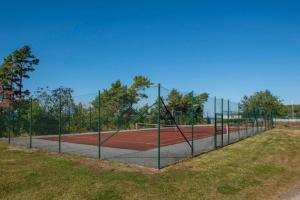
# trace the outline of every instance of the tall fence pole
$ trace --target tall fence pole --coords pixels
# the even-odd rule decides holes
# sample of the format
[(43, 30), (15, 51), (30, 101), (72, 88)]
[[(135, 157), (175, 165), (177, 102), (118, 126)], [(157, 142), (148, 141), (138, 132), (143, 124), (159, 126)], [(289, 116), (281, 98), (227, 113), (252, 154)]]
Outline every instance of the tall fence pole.
[(217, 147), (217, 115), (216, 106), (216, 102), (217, 100), (215, 96), (214, 101), (214, 119), (215, 117), (214, 122), (214, 140), (215, 150)]
[(240, 140), (240, 119), (241, 121), (240, 116), (240, 104), (238, 104), (238, 140)]
[[(274, 128), (276, 128), (277, 127), (276, 122), (277, 124), (276, 115), (274, 118)], [(296, 128), (298, 128), (298, 119), (296, 117)]]
[(29, 147), (32, 148), (32, 98), (30, 98), (30, 125), (29, 129), (30, 141)]
[(68, 109), (68, 133), (71, 133), (71, 97), (69, 98)]
[(224, 104), (223, 106), (224, 102), (224, 100), (222, 97), (221, 101), (221, 105), (222, 103), (221, 108), (221, 127), (222, 125), (221, 130), (221, 134), (222, 132), (221, 139), (221, 145), (223, 148), (224, 144), (224, 112), (223, 114), (224, 110), (223, 112), (224, 107), (223, 109)]
[(158, 152), (157, 150), (158, 155), (156, 156), (158, 156), (158, 160), (156, 161), (158, 161), (157, 166), (159, 170), (161, 168), (160, 157), (160, 136), (161, 132), (160, 127), (160, 118), (161, 112), (160, 114), (161, 100), (161, 86), (162, 85), (158, 84), (158, 91), (157, 106), (158, 110), (157, 121), (158, 127), (157, 131), (158, 137), (157, 135), (157, 140)]
[(101, 157), (101, 94), (99, 89), (98, 94), (98, 158), (100, 161)]
[(267, 122), (265, 110), (263, 114), (264, 116), (264, 131), (268, 130), (267, 129), (267, 124), (266, 126)]
[(227, 103), (228, 105), (227, 104), (228, 108), (227, 112), (228, 110), (227, 117), (227, 121), (228, 135), (228, 139), (227, 137), (228, 141), (228, 144), (230, 144), (230, 102), (228, 99)]
[(61, 130), (62, 126), (61, 128), (62, 124), (62, 111), (61, 98), (61, 94), (59, 97), (59, 153), (61, 153), (61, 136), (62, 128)]
[(255, 134), (255, 130), (256, 116), (255, 109), (253, 109), (252, 112), (253, 112), (252, 115), (253, 120), (252, 127), (252, 136), (256, 135)]
[(256, 125), (256, 135), (259, 131), (259, 123), (258, 125), (259, 121), (259, 111), (256, 107), (255, 111), (255, 115)]
[[(271, 112), (271, 129), (275, 128), (274, 127), (273, 114), (273, 109)], [(294, 119), (294, 118), (293, 117), (293, 119)], [(294, 124), (294, 121), (293, 122)]]
[(83, 105), (81, 106), (80, 115), (80, 128), (83, 129), (83, 119), (84, 117), (83, 116), (84, 112), (83, 114), (84, 110)]
[(192, 131), (192, 142), (191, 153), (193, 157), (194, 154), (194, 127), (195, 121), (194, 116), (195, 118), (194, 107), (194, 93), (192, 90), (192, 110), (191, 115)]
[(249, 130), (249, 117), (248, 108), (246, 108), (246, 116), (245, 114), (246, 120), (245, 118), (246, 122), (246, 137), (248, 137), (249, 132), (248, 128)]
[(91, 105), (89, 108), (89, 131), (91, 131), (92, 127), (92, 114)]
[(12, 124), (12, 129), (13, 130), (9, 131), (8, 138), (8, 143), (11, 144), (11, 134), (15, 133), (14, 132), (14, 122), (15, 124), (14, 120), (15, 122), (14, 117), (14, 108), (12, 108), (10, 114), (11, 112), (10, 116), (11, 114)]

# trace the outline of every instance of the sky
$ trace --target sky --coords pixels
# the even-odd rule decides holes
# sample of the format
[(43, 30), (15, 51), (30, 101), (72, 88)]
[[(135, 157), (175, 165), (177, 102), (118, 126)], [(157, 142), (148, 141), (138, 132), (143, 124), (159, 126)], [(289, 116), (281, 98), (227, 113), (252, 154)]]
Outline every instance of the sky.
[(36, 1), (31, 0), (23, 1), (7, 1), (1, 0), (0, 25), (0, 56), (3, 58), (15, 50), (25, 45), (30, 45), (34, 54), (40, 59), (40, 63), (25, 84), (26, 87), (33, 91), (40, 87), (56, 88), (60, 86), (70, 87), (74, 89), (76, 95), (91, 93), (96, 93), (99, 89), (108, 88), (115, 80), (120, 80), (125, 84), (130, 84), (135, 75), (145, 75), (155, 83), (160, 83), (167, 88), (176, 88), (182, 91), (208, 92), (212, 96), (228, 98), (234, 101), (238, 101), (245, 95), (250, 95), (257, 91), (268, 89), (287, 103), (300, 103), (300, 92), (299, 88), (300, 72), (300, 1), (270, 1), (242, 0), (238, 1), (224, 0), (208, 0), (136, 1), (100, 1), (73, 1), (52, 0)]

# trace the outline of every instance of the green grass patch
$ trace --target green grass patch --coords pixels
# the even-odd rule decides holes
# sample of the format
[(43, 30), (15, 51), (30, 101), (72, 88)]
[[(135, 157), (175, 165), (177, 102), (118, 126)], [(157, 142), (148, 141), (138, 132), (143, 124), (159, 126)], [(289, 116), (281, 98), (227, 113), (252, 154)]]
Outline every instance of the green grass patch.
[(220, 199), (270, 199), (275, 198), (288, 188), (300, 180), (300, 131), (294, 130), (276, 129), (266, 133), (247, 139), (219, 150), (208, 153), (170, 167), (159, 172), (127, 166), (120, 164), (94, 160), (73, 156), (65, 156), (39, 151), (22, 150), (0, 142), (0, 199), (24, 200), (29, 199), (136, 199)]

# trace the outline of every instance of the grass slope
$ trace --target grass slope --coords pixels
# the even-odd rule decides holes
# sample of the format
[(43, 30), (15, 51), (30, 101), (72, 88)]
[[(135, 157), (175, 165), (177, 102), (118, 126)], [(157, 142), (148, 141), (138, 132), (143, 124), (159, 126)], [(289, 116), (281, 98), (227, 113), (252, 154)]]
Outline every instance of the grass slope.
[(67, 156), (32, 150), (26, 150), (0, 143), (0, 199), (78, 199), (178, 199), (277, 199), (279, 195), (300, 181), (300, 130), (275, 129), (266, 133), (245, 140), (216, 151), (208, 153), (168, 168), (159, 172), (151, 170), (103, 161), (99, 161), (72, 156)]

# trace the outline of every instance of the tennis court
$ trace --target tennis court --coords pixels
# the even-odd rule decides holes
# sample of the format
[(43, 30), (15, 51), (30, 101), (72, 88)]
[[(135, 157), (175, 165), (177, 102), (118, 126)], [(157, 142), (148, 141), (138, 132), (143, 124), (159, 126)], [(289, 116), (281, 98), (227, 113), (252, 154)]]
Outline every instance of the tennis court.
[[(179, 129), (184, 133), (183, 137), (177, 127), (161, 127), (160, 136), (160, 144), (158, 147), (158, 138), (157, 127), (153, 128), (128, 130), (118, 131), (118, 133), (109, 131), (101, 133), (101, 140), (100, 147), (97, 132), (78, 133), (62, 135), (59, 143), (59, 135), (39, 136), (32, 137), (32, 147), (52, 152), (60, 152), (70, 154), (75, 154), (93, 158), (98, 158), (99, 154), (102, 159), (138, 165), (147, 167), (156, 168), (159, 161), (161, 167), (164, 167), (195, 155), (215, 149), (216, 146), (221, 147), (248, 137), (256, 133), (256, 129), (249, 127), (224, 127), (222, 135), (221, 129), (217, 129), (217, 135), (215, 135), (214, 126), (210, 125), (196, 125), (194, 128), (194, 135), (191, 134), (191, 127), (182, 125)], [(17, 137), (11, 139), (11, 143), (21, 146), (28, 146), (29, 137)], [(188, 145), (192, 144), (193, 148)]]
[[(147, 128), (149, 129), (132, 130), (120, 131), (113, 136), (111, 132), (101, 133), (101, 146), (107, 147), (124, 149), (137, 150), (142, 151), (157, 148), (157, 128)], [(186, 140), (190, 141), (195, 140), (206, 138), (212, 136), (214, 132), (214, 126), (194, 126), (194, 132), (192, 135), (191, 126), (182, 126), (178, 128), (176, 127), (161, 127), (160, 144), (161, 147), (182, 143), (186, 142)], [(97, 146), (99, 145), (97, 133), (91, 133), (89, 134), (85, 134), (65, 135), (61, 137), (62, 142), (74, 143), (79, 144), (93, 145)], [(59, 138), (56, 136), (52, 136), (48, 137), (43, 137), (39, 139), (43, 139), (53, 141), (58, 141)], [(229, 127), (229, 132), (237, 132), (238, 128)], [(183, 134), (180, 133), (180, 129)]]
[[(242, 110), (240, 104), (226, 99), (210, 98), (204, 94), (191, 92), (181, 92), (175, 89), (166, 89), (159, 84), (121, 97), (116, 93), (111, 93), (106, 90), (102, 92), (76, 96), (70, 94), (53, 99), (50, 105), (38, 96), (27, 101), (28, 110), (24, 110), (24, 117), (19, 120), (10, 117), (11, 130), (4, 139), (9, 143), (32, 148), (42, 149), (47, 151), (80, 155), (93, 158), (109, 160), (155, 168), (161, 168), (202, 153), (228, 145), (266, 130), (268, 126), (267, 119), (262, 112)], [(39, 115), (33, 112), (35, 107), (39, 108)], [(128, 100), (131, 95), (135, 95), (135, 100)], [(17, 117), (17, 109), (13, 114)]]

